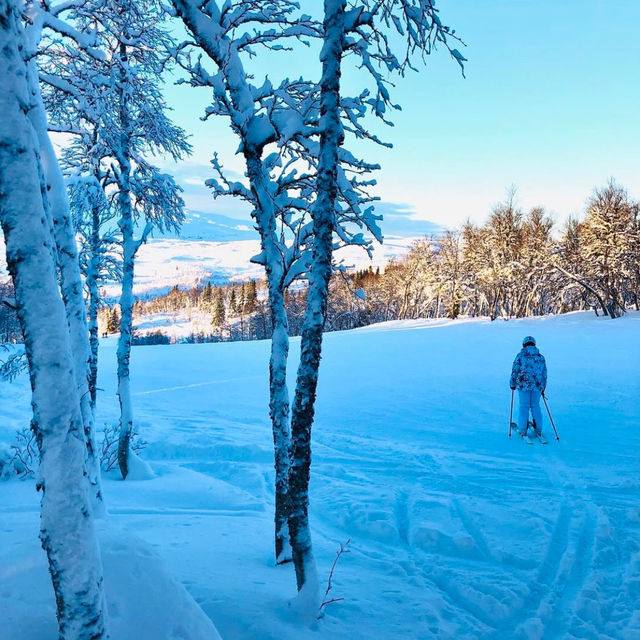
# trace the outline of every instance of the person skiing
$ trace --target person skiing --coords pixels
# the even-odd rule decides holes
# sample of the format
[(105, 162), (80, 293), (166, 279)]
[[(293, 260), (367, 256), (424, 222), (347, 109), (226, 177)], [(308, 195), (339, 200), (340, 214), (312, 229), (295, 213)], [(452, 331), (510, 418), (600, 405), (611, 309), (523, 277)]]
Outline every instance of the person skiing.
[(519, 412), (518, 427), (522, 435), (526, 434), (529, 416), (529, 412), (531, 412), (537, 432), (541, 434), (542, 418), (540, 406), (540, 398), (544, 393), (547, 382), (547, 369), (545, 359), (537, 348), (535, 338), (527, 335), (522, 342), (523, 347), (514, 360), (510, 380), (510, 387), (512, 391), (517, 389), (519, 397)]

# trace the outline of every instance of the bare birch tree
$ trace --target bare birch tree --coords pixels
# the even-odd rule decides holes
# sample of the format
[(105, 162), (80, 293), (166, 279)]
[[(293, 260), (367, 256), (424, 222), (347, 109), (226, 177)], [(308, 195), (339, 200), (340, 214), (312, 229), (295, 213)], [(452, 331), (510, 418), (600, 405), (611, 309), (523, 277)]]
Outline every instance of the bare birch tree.
[[(341, 118), (342, 90), (340, 84), (344, 53), (353, 53), (372, 79), (374, 90), (365, 101), (375, 115), (386, 122), (386, 110), (394, 107), (387, 86), (387, 76), (394, 73), (402, 75), (411, 65), (411, 58), (428, 55), (437, 42), (443, 45), (462, 66), (464, 59), (458, 50), (449, 46), (453, 31), (443, 25), (432, 2), (420, 0), (390, 0), (386, 2), (364, 1), (347, 4), (347, 0), (324, 0), (323, 45), (320, 57), (322, 68), (320, 84), (319, 156), (316, 183), (316, 198), (313, 208), (313, 255), (309, 273), (309, 287), (306, 312), (301, 342), (301, 355), (292, 410), (291, 429), (292, 447), (289, 480), (289, 528), (298, 589), (318, 593), (317, 573), (313, 557), (308, 515), (312, 427), (332, 259), (335, 203), (339, 191), (340, 149), (344, 141), (345, 131)], [(406, 45), (401, 56), (396, 56), (390, 43), (397, 34), (403, 37)], [(362, 124), (356, 127), (356, 133), (377, 141)]]
[[(277, 85), (267, 78), (262, 85), (253, 85), (245, 63), (257, 46), (288, 49), (287, 42), (320, 36), (319, 25), (308, 17), (298, 13), (297, 3), (288, 1), (254, 0), (247, 2), (209, 2), (204, 5), (188, 0), (175, 0), (174, 5), (200, 50), (205, 53), (214, 70), (208, 71), (201, 59), (183, 55), (180, 62), (188, 72), (191, 85), (211, 88), (213, 100), (206, 115), (227, 117), (234, 132), (240, 140), (248, 184), (228, 179), (216, 155), (213, 161), (216, 176), (207, 182), (216, 196), (230, 195), (242, 198), (251, 205), (261, 241), (261, 253), (252, 260), (266, 269), (272, 328), (270, 366), (270, 415), (272, 423), (275, 459), (275, 556), (278, 563), (292, 559), (288, 543), (288, 479), (290, 454), (289, 395), (286, 383), (287, 361), (289, 349), (289, 329), (285, 303), (286, 289), (294, 279), (305, 277), (311, 257), (310, 238), (312, 227), (309, 216), (315, 197), (315, 175), (319, 161), (317, 135), (319, 115), (317, 86), (308, 80), (283, 80)], [(376, 218), (369, 209), (361, 210), (361, 205), (370, 200), (365, 187), (356, 177), (349, 179), (341, 170), (340, 210), (335, 227), (337, 245), (356, 244), (370, 251), (372, 242), (362, 232), (381, 238)], [(345, 154), (345, 162), (364, 172), (374, 167)], [(189, 49), (189, 43), (183, 43), (182, 52)]]

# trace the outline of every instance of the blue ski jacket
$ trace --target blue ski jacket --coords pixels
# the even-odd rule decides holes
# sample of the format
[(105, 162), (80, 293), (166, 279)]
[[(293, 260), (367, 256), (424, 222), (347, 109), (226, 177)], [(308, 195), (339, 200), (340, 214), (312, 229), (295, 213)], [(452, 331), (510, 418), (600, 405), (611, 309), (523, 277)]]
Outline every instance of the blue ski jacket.
[(547, 382), (547, 369), (545, 359), (536, 347), (531, 344), (522, 348), (516, 357), (513, 364), (510, 380), (510, 387), (525, 391), (531, 391), (535, 389), (544, 392)]

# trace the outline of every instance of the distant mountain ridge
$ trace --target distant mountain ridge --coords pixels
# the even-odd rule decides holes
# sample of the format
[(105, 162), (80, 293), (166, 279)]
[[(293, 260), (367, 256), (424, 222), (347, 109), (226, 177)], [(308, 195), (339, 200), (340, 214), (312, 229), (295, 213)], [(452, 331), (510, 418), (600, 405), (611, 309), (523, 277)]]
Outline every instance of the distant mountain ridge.
[[(148, 242), (140, 248), (135, 268), (135, 296), (149, 297), (167, 292), (172, 286), (191, 287), (210, 281), (216, 284), (265, 276), (263, 268), (250, 262), (251, 257), (260, 252), (259, 235), (250, 218), (238, 218), (218, 213), (197, 211), (187, 212), (186, 219), (179, 232), (161, 233), (155, 230)], [(336, 252), (334, 259), (354, 268), (382, 267), (392, 259), (406, 254), (414, 239), (442, 232), (442, 227), (428, 221), (413, 219), (411, 210), (404, 206), (390, 203), (378, 203), (375, 210), (385, 216), (380, 224), (385, 240), (382, 245), (376, 245), (372, 259), (359, 247), (348, 247)], [(116, 300), (120, 288), (117, 283), (104, 283), (104, 290), (111, 300)], [(7, 276), (4, 254), (3, 236), (0, 232), (0, 277)]]
[[(238, 218), (215, 212), (205, 212), (194, 210), (187, 213), (186, 219), (178, 233), (154, 234), (157, 239), (164, 238), (178, 238), (186, 240), (203, 240), (217, 242), (221, 242), (258, 239), (258, 233), (251, 218)], [(397, 237), (416, 238), (440, 233), (444, 228), (430, 221), (414, 218), (412, 209), (404, 205), (382, 202), (376, 204), (376, 213), (382, 215), (381, 227), (384, 235)]]
[(246, 240), (254, 240), (258, 238), (258, 232), (253, 226), (253, 221), (235, 218), (222, 214), (197, 211), (189, 211), (179, 232), (175, 232), (156, 235), (157, 239), (166, 238), (189, 240), (200, 240), (216, 242), (224, 242)]
[[(170, 238), (188, 240), (200, 240), (216, 242), (222, 242), (259, 239), (258, 233), (251, 218), (237, 218), (215, 212), (205, 212), (194, 210), (188, 212), (180, 231), (162, 234), (154, 233), (155, 239)], [(440, 233), (444, 229), (439, 225), (426, 220), (416, 219), (412, 216), (412, 210), (406, 206), (392, 203), (381, 202), (376, 204), (376, 213), (382, 215), (381, 227), (384, 236), (389, 236), (411, 238), (417, 238)]]

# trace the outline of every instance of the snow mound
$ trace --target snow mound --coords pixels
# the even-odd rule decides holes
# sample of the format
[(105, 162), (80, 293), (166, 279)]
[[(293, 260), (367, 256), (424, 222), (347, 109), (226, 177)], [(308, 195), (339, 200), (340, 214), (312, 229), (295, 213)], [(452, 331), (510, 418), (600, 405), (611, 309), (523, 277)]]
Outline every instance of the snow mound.
[(128, 474), (127, 479), (139, 481), (153, 479), (155, 475), (149, 464), (133, 452), (130, 452)]
[[(110, 640), (129, 640), (134, 637), (138, 640), (215, 640), (220, 638), (214, 625), (183, 586), (171, 576), (164, 563), (147, 543), (105, 521), (97, 522), (104, 568), (104, 582), (109, 616)], [(23, 640), (38, 640), (57, 637), (54, 597), (47, 569), (46, 556), (39, 546), (37, 538), (29, 536), (28, 543), (20, 546), (19, 550), (0, 556), (0, 640), (19, 638)]]

